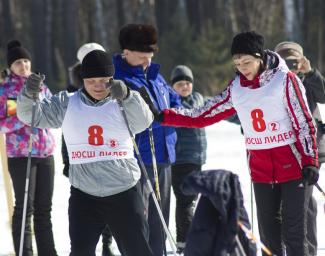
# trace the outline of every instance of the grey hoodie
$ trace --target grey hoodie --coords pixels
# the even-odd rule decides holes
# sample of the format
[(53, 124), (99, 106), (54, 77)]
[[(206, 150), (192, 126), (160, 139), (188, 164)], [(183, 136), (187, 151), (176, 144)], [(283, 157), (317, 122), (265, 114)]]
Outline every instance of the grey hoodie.
[[(72, 186), (84, 192), (94, 196), (103, 197), (119, 193), (127, 190), (135, 185), (141, 176), (141, 173), (136, 159), (118, 159), (116, 160), (102, 161), (83, 164), (78, 164), (70, 165), (69, 175), (69, 179)], [(35, 117), (35, 126), (39, 128), (58, 128), (62, 125), (68, 105), (70, 94), (66, 91), (62, 91), (48, 99), (37, 101)], [(153, 116), (147, 105), (143, 100), (139, 93), (131, 90), (129, 97), (122, 102), (132, 133), (135, 134), (143, 131), (153, 122)], [(33, 99), (27, 96), (25, 86), (19, 94), (17, 102), (17, 114), (19, 119), (23, 122), (27, 124), (31, 123)], [(80, 90), (76, 92), (84, 103), (91, 106), (100, 106), (113, 99), (109, 97), (96, 103), (89, 100), (83, 92)]]

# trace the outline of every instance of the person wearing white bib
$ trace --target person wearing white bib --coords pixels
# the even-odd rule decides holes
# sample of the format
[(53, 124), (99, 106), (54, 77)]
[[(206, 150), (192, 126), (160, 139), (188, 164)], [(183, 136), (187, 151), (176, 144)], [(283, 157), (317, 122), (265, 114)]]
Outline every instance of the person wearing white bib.
[[(286, 62), (288, 68), (300, 78), (306, 90), (306, 96), (310, 110), (317, 126), (317, 136), (318, 154), (320, 166), (325, 162), (325, 127), (318, 104), (318, 103), (325, 104), (325, 79), (317, 68), (312, 68), (310, 61), (304, 54), (302, 46), (295, 42), (289, 41), (285, 41), (280, 43), (275, 47), (274, 51), (278, 53)], [(313, 196), (309, 203), (307, 225), (307, 234), (310, 256), (314, 256), (317, 255), (317, 201)]]
[[(84, 57), (90, 52), (94, 50), (98, 50), (107, 51), (101, 45), (94, 42), (84, 44), (78, 49), (77, 54), (77, 61), (73, 65), (68, 68), (69, 78), (69, 84), (66, 89), (69, 93), (74, 92), (83, 87), (82, 68), (81, 64)], [(112, 234), (110, 230), (108, 224), (104, 229), (102, 233), (102, 252), (101, 256), (114, 256), (112, 245), (113, 239)], [(63, 170), (63, 174), (67, 177), (69, 177), (69, 158), (67, 149), (65, 141), (62, 135), (61, 152), (62, 158), (64, 166)]]
[(306, 212), (312, 189), (311, 184), (317, 183), (319, 166), (316, 139), (316, 129), (307, 102), (303, 85), (297, 76), (288, 70), (283, 59), (273, 52), (268, 50), (264, 50), (264, 38), (254, 31), (240, 33), (233, 38), (231, 49), (234, 64), (237, 70), (237, 74), (224, 91), (200, 108), (188, 109), (170, 109), (154, 113), (156, 120), (160, 120), (163, 125), (194, 127), (202, 128), (227, 118), (237, 113), (242, 126), (247, 150), (248, 162), (251, 178), (253, 182), (256, 201), (259, 231), (262, 242), (271, 250), (274, 255), (305, 256), (309, 255), (306, 234)]
[[(95, 256), (96, 245), (104, 228), (108, 223), (122, 255), (141, 256), (153, 256), (152, 252), (148, 243), (148, 224), (145, 217), (145, 210), (138, 183), (141, 173), (137, 161), (134, 156), (132, 140), (125, 120), (119, 107), (119, 103), (124, 109), (131, 132), (135, 134), (145, 130), (154, 119), (151, 112), (139, 93), (129, 90), (122, 81), (112, 79), (114, 72), (110, 54), (101, 50), (95, 50), (88, 53), (82, 61), (83, 88), (73, 93), (63, 91), (46, 100), (36, 101), (35, 122), (36, 127), (45, 128), (56, 128), (61, 127), (65, 138), (69, 157), (69, 178), (71, 185), (71, 190), (69, 202), (69, 232), (71, 244), (71, 251), (70, 256)], [(27, 124), (31, 121), (32, 112), (33, 96), (38, 96), (39, 88), (44, 78), (40, 75), (32, 74), (19, 94), (17, 112), (20, 119)]]

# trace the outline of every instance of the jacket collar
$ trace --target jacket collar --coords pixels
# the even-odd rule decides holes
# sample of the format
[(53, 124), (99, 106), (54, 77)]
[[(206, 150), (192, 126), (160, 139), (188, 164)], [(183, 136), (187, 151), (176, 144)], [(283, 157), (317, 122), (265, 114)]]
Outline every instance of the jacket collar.
[(250, 87), (251, 89), (255, 89), (260, 87), (260, 75), (258, 74), (255, 76), (253, 80), (247, 80), (247, 78), (241, 74), (240, 75), (240, 82), (241, 86), (246, 87)]
[(141, 66), (132, 66), (128, 64), (122, 56), (121, 54), (115, 54), (113, 57), (113, 63), (117, 70), (121, 70), (123, 72), (128, 73), (133, 76), (146, 76), (148, 80), (155, 80), (157, 77), (159, 73), (160, 67), (160, 65), (155, 63), (151, 63), (145, 73)]
[(248, 87), (252, 89), (255, 89), (260, 87), (267, 83), (277, 72), (277, 71), (282, 70), (283, 72), (287, 72), (289, 71), (283, 59), (282, 59), (275, 53), (269, 50), (265, 50), (265, 58), (264, 60), (265, 68), (262, 72), (257, 74), (254, 78), (253, 80), (248, 80), (241, 74), (239, 74), (241, 86), (246, 87)]

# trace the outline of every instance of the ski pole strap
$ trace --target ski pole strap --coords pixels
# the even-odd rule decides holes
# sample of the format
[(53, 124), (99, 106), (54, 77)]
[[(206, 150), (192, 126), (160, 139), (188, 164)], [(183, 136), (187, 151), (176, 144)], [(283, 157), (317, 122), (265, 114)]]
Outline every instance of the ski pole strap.
[(268, 256), (272, 256), (273, 255), (271, 251), (258, 239), (257, 239), (251, 231), (240, 221), (238, 221), (238, 224), (240, 228), (241, 228), (248, 238), (257, 244)]

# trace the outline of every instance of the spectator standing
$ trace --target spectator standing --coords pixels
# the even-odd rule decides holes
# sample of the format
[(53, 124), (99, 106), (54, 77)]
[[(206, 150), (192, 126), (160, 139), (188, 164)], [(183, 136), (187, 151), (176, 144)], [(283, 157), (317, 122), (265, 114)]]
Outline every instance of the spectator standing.
[[(144, 86), (155, 106), (160, 110), (175, 107), (181, 107), (180, 99), (176, 92), (169, 86), (159, 72), (160, 66), (151, 61), (158, 48), (157, 43), (157, 31), (152, 25), (140, 24), (128, 24), (121, 29), (119, 35), (119, 43), (123, 53), (117, 54), (113, 57), (113, 61), (115, 68), (115, 73), (114, 77), (124, 81), (129, 88), (136, 91), (140, 88)], [(170, 204), (171, 182), (171, 164), (175, 162), (175, 155), (176, 133), (174, 128), (161, 126), (157, 121), (152, 124), (152, 131), (154, 143), (154, 147), (156, 155), (160, 192), (162, 212), (168, 226), (169, 218)], [(145, 180), (142, 180), (144, 202), (148, 212), (149, 234), (149, 242), (155, 256), (162, 256), (165, 245), (165, 236), (161, 226), (161, 222), (153, 201), (147, 189)], [(153, 157), (149, 137), (149, 131), (148, 129), (136, 135), (136, 141), (153, 187), (155, 187), (153, 165)]]
[[(308, 105), (310, 109), (317, 126), (317, 140), (319, 161), (320, 165), (325, 162), (325, 126), (321, 117), (317, 103), (325, 104), (325, 79), (317, 69), (311, 67), (311, 63), (305, 55), (304, 57), (303, 49), (301, 45), (295, 42), (285, 41), (280, 43), (275, 47), (275, 51), (286, 61), (288, 68), (300, 78), (305, 88)], [(309, 202), (307, 224), (307, 235), (309, 251), (310, 255), (313, 256), (317, 255), (317, 203), (314, 197), (312, 196)]]
[[(185, 195), (181, 189), (181, 185), (184, 179), (189, 173), (201, 171), (202, 167), (206, 160), (207, 143), (205, 129), (203, 128), (187, 128), (179, 127), (175, 129), (177, 134), (176, 153), (176, 160), (172, 167), (172, 185), (176, 200), (176, 234), (177, 248), (179, 253), (184, 252), (186, 239), (190, 225), (192, 221), (194, 208), (197, 195)], [(180, 95), (182, 104), (184, 108), (189, 109), (197, 107), (202, 107), (204, 104), (204, 99), (202, 95), (195, 91), (193, 93), (193, 86), (194, 80), (192, 71), (189, 67), (182, 65), (178, 65), (171, 71), (171, 83), (174, 90)]]
[[(51, 214), (52, 200), (54, 185), (54, 174), (55, 170), (53, 154), (55, 145), (54, 137), (49, 129), (44, 129), (34, 128), (31, 132), (31, 127), (18, 119), (16, 113), (17, 97), (24, 84), (31, 73), (31, 56), (28, 50), (23, 47), (19, 41), (13, 40), (7, 44), (7, 60), (9, 72), (0, 89), (0, 132), (6, 133), (6, 144), (8, 160), (8, 167), (14, 189), (15, 201), (14, 212), (12, 218), (12, 233), (15, 252), (18, 256), (19, 251), (24, 200), (26, 176), (29, 147), (29, 140), (32, 131), (34, 136), (32, 147), (31, 169), (29, 185), (23, 251), (24, 256), (33, 256), (31, 219), (33, 215), (34, 229), (38, 255), (43, 256), (50, 256), (57, 255), (54, 242), (52, 229)], [(40, 98), (51, 98), (51, 93), (44, 83), (40, 89)]]

